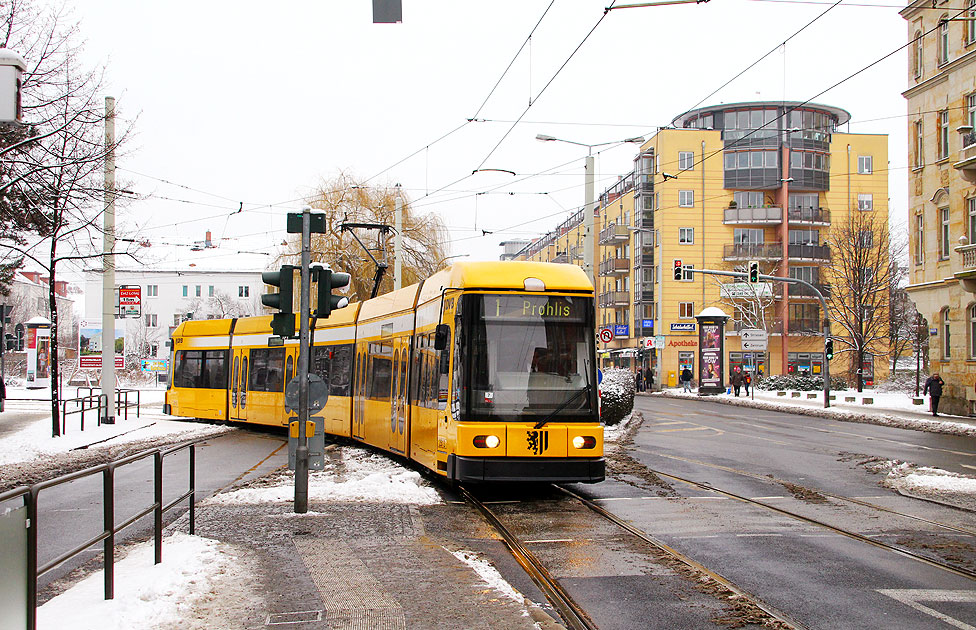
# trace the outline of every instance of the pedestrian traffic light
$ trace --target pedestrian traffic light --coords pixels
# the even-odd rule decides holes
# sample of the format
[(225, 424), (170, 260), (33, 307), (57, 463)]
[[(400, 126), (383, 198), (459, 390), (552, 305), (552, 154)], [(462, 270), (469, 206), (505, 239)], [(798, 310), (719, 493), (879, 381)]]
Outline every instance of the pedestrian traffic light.
[(351, 280), (350, 274), (342, 272), (336, 272), (326, 267), (319, 267), (313, 270), (318, 284), (317, 296), (313, 316), (317, 318), (328, 318), (332, 310), (342, 308), (348, 305), (348, 300), (345, 296), (333, 295), (331, 290), (348, 286)]
[(683, 274), (683, 270), (681, 260), (676, 259), (674, 262), (674, 280), (679, 281), (677, 280), (682, 280)]
[(825, 352), (826, 360), (830, 361), (833, 357), (833, 339), (828, 339), (825, 343)]
[(751, 283), (759, 283), (759, 265), (757, 261), (749, 261), (748, 281)]
[(283, 337), (295, 337), (295, 323), (293, 303), (294, 271), (297, 267), (290, 265), (283, 265), (279, 271), (267, 271), (262, 273), (261, 277), (263, 282), (269, 285), (279, 287), (279, 292), (261, 295), (261, 304), (278, 310), (281, 312), (274, 314), (271, 325), (274, 334)]

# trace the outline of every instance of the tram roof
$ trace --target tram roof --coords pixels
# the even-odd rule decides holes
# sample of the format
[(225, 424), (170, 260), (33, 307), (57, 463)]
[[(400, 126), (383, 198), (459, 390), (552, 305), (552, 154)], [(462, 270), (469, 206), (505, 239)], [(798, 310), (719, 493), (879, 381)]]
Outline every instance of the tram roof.
[(469, 289), (486, 289), (525, 290), (527, 278), (535, 278), (543, 282), (546, 291), (592, 291), (593, 287), (582, 268), (572, 264), (564, 264), (523, 261), (485, 261), (483, 262), (457, 262), (450, 267), (435, 274), (425, 281), (420, 297), (421, 303), (440, 295), (442, 289), (450, 288)]

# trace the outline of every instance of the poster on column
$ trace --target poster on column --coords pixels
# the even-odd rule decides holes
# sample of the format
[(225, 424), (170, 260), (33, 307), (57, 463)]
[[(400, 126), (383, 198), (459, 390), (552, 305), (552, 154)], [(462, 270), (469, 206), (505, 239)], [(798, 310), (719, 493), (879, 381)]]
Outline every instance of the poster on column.
[(38, 323), (32, 320), (27, 326), (27, 365), (26, 380), (28, 389), (45, 388), (50, 387), (50, 371), (51, 367), (50, 356), (50, 322)]
[(703, 323), (700, 326), (700, 349), (702, 365), (700, 379), (700, 385), (707, 387), (722, 387), (723, 381), (721, 355), (722, 351), (721, 344), (721, 324)]
[[(103, 340), (101, 320), (83, 320), (79, 327), (79, 369), (100, 369), (102, 365), (102, 348)], [(115, 369), (124, 369), (124, 342), (125, 334), (124, 321), (115, 321)]]

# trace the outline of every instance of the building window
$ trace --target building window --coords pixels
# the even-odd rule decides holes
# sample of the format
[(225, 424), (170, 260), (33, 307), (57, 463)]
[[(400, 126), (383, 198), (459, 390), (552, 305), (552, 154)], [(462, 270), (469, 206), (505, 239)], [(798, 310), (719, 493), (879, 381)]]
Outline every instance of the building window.
[(694, 190), (679, 190), (679, 207), (694, 207)]
[(173, 326), (177, 326), (181, 323), (182, 319), (181, 315), (179, 314), (174, 314), (173, 317)]
[(859, 235), (858, 242), (859, 247), (868, 249), (873, 247), (873, 231), (865, 229), (860, 231)]
[(239, 297), (246, 298), (244, 297), (249, 297), (249, 286), (243, 285), (245, 286), (239, 286)]
[(764, 194), (760, 191), (738, 191), (733, 193), (733, 197), (737, 208), (759, 208), (764, 206)]
[(913, 164), (915, 168), (920, 168), (924, 166), (923, 139), (924, 139), (923, 128), (923, 122), (919, 120), (914, 123), (913, 135), (914, 159)]
[(924, 260), (924, 216), (918, 213), (915, 217), (916, 226), (915, 227), (915, 264), (918, 265), (922, 264)]
[(146, 293), (147, 297), (158, 297), (158, 285), (147, 285)]
[(145, 317), (145, 324), (147, 328), (154, 328), (158, 327), (158, 319), (156, 314), (145, 314), (144, 319)]
[(873, 170), (873, 156), (858, 156), (858, 174), (872, 174)]
[(188, 297), (188, 285), (182, 285), (182, 296), (184, 297)]
[(694, 302), (679, 302), (679, 318), (684, 319), (689, 319), (694, 318)]
[(939, 209), (940, 223), (940, 260), (945, 260), (949, 258), (950, 247), (949, 234), (950, 225), (949, 210), (948, 206)]
[(947, 110), (942, 110), (938, 115), (937, 135), (938, 151), (937, 159), (941, 160), (947, 158), (949, 154), (949, 115)]
[(683, 267), (683, 272), (682, 281), (694, 281), (694, 273), (690, 270), (694, 269), (694, 265), (686, 264)]
[(150, 345), (150, 356), (154, 357), (158, 357), (158, 344), (154, 343)]
[(764, 230), (760, 228), (734, 228), (733, 235), (733, 242), (737, 245), (760, 245), (764, 243)]
[(976, 303), (967, 309), (967, 327), (969, 336), (968, 351), (968, 359), (976, 359)]
[(790, 229), (788, 233), (789, 245), (819, 245), (819, 229)]
[(950, 331), (949, 308), (944, 308), (941, 312), (942, 342), (942, 358), (948, 360), (951, 356)]
[(858, 209), (861, 211), (869, 211), (873, 210), (873, 195), (870, 193), (858, 193)]
[(966, 35), (965, 40), (967, 44), (972, 44), (976, 39), (976, 24), (973, 20), (976, 16), (976, 0), (969, 0), (967, 3), (968, 10), (966, 16), (968, 19), (965, 23), (965, 31)]
[(201, 285), (196, 285), (195, 288), (195, 296), (197, 297), (201, 297)]
[(922, 55), (923, 51), (922, 38), (922, 32), (919, 30), (915, 32), (912, 47), (912, 59), (913, 73), (915, 78), (918, 78), (922, 76), (923, 63)]
[(687, 151), (679, 151), (679, 170), (694, 170), (694, 153)]
[(939, 18), (938, 44), (938, 62), (940, 66), (947, 63), (949, 60), (949, 23), (948, 14), (945, 14)]
[(679, 228), (679, 244), (694, 244), (694, 228), (688, 227)]

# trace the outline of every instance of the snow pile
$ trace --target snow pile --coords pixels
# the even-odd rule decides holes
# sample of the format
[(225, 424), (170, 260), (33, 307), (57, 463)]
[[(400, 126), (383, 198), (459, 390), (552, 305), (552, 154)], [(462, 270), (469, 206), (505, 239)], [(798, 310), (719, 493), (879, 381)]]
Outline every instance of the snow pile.
[[(501, 575), (494, 566), (475, 552), (463, 550), (449, 552), (455, 557), (473, 570), (489, 586), (515, 602), (522, 603), (525, 601), (522, 595), (517, 592)], [(528, 610), (524, 613), (528, 616)]]
[[(134, 628), (169, 627), (177, 628), (207, 627), (204, 611), (227, 589), (239, 590), (250, 581), (250, 572), (237, 562), (232, 546), (212, 540), (177, 532), (164, 539), (163, 564), (154, 565), (154, 549), (151, 541), (137, 545), (121, 560), (115, 563), (115, 588), (113, 600), (104, 600), (104, 577), (101, 571), (94, 573), (67, 591), (49, 601), (38, 609), (38, 629), (45, 630), (69, 627), (75, 630), (128, 630)], [(200, 619), (203, 625), (188, 624), (192, 619)]]
[(892, 460), (867, 464), (865, 468), (878, 473), (887, 473), (884, 479), (880, 482), (882, 486), (890, 488), (908, 496), (936, 501), (971, 510), (976, 509), (976, 478), (947, 471), (936, 468), (919, 466), (912, 463)]
[[(438, 504), (442, 502), (436, 491), (422, 479), (419, 473), (405, 469), (399, 464), (383, 456), (354, 448), (344, 448), (339, 451), (341, 457), (338, 461), (327, 457), (325, 470), (310, 472), (308, 494), (309, 501), (342, 501), (415, 504), (424, 505)], [(221, 504), (251, 504), (273, 502), (292, 502), (294, 498), (294, 473), (287, 473), (274, 479), (270, 486), (245, 488), (214, 496), (209, 501)]]
[(622, 421), (615, 425), (605, 427), (604, 432), (604, 442), (608, 444), (617, 443), (624, 435), (628, 434), (630, 430), (635, 424), (639, 418), (639, 414), (631, 412)]

